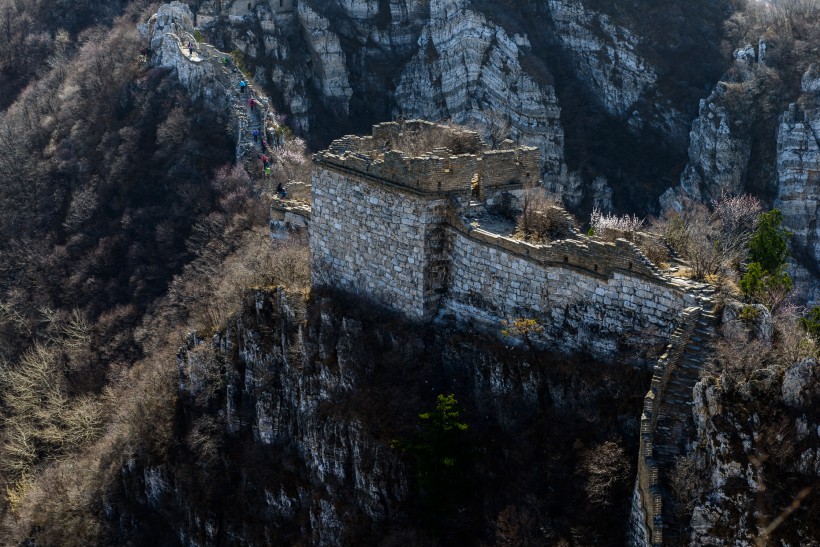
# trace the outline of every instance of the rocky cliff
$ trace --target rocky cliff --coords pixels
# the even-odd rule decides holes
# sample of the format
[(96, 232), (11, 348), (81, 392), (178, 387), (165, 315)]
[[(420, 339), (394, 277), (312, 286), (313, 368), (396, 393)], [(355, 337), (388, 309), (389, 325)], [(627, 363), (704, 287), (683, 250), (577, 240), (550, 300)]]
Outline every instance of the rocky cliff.
[(787, 365), (771, 363), (757, 370), (745, 369), (743, 356), (734, 365), (718, 375), (707, 376), (695, 387), (693, 411), (698, 430), (695, 450), (690, 457), (679, 462), (679, 494), (692, 512), (690, 545), (755, 545), (763, 538), (784, 545), (815, 545), (819, 532), (815, 515), (819, 509), (817, 495), (812, 493), (820, 483), (820, 418), (817, 413), (820, 396), (820, 381), (816, 359), (809, 358)]
[[(511, 541), (515, 544), (548, 544), (570, 536), (598, 544), (622, 545), (637, 447), (638, 416), (647, 373), (634, 368), (605, 366), (581, 358), (570, 360), (507, 347), (495, 335), (459, 334), (445, 328), (413, 328), (391, 314), (329, 295), (317, 295), (306, 305), (303, 295), (258, 290), (225, 329), (208, 340), (192, 336), (179, 355), (179, 404), (175, 437), (181, 441), (163, 456), (138, 455), (122, 471), (118, 489), (106, 500), (109, 522), (120, 536), (162, 543), (173, 539), (189, 545), (215, 545), (240, 539), (244, 545), (291, 544), (302, 538), (312, 545), (427, 545), (437, 540), (460, 544)], [(471, 450), (461, 458), (441, 499), (430, 499), (419, 474), (423, 461), (417, 450), (419, 413), (435, 408), (436, 394), (454, 393), (461, 404)], [(606, 462), (596, 460), (597, 450), (608, 454)], [(607, 507), (607, 517), (594, 516), (600, 507)]]
[(667, 191), (660, 200), (663, 207), (681, 207), (680, 196), (708, 203), (727, 195), (750, 193), (760, 197), (766, 206), (780, 208), (784, 214), (784, 225), (793, 232), (792, 253), (795, 259), (790, 268), (801, 300), (816, 301), (817, 286), (816, 277), (819, 267), (815, 228), (817, 213), (816, 174), (818, 167), (817, 122), (818, 78), (814, 55), (807, 53), (817, 48), (816, 13), (807, 6), (794, 12), (780, 11), (736, 15), (727, 20), (727, 43), (735, 43), (732, 63), (714, 87), (709, 97), (700, 101), (699, 113), (691, 127), (687, 164), (681, 174), (678, 188)]
[(820, 272), (820, 234), (817, 220), (820, 209), (820, 77), (814, 64), (802, 77), (802, 94), (796, 103), (790, 104), (788, 110), (780, 117), (777, 132), (777, 193), (775, 205), (783, 211), (785, 224), (793, 232), (792, 251), (815, 276)]
[(667, 191), (661, 198), (663, 207), (680, 207), (680, 196), (709, 203), (724, 195), (757, 194), (784, 212), (784, 225), (794, 234), (791, 241), (793, 260), (790, 270), (797, 282), (801, 299), (816, 300), (816, 276), (820, 269), (820, 250), (817, 231), (818, 201), (818, 174), (820, 167), (820, 112), (818, 105), (820, 81), (814, 63), (800, 75), (798, 93), (783, 111), (772, 95), (776, 95), (780, 101), (791, 96), (779, 81), (780, 75), (766, 64), (766, 41), (760, 41), (757, 52), (750, 45), (735, 51), (735, 67), (727, 76), (731, 81), (721, 81), (707, 99), (701, 100), (699, 117), (693, 122), (689, 147), (689, 160), (681, 176), (679, 189)]
[(311, 136), (317, 147), (342, 134), (365, 131), (371, 124), (398, 116), (444, 119), (479, 125), (492, 140), (517, 139), (540, 148), (544, 154), (544, 174), (548, 187), (564, 196), (568, 205), (579, 209), (606, 202), (613, 188), (615, 209), (653, 209), (665, 180), (671, 186), (674, 168), (686, 145), (686, 131), (704, 89), (723, 68), (717, 49), (720, 24), (728, 10), (722, 2), (695, 3), (670, 10), (630, 3), (614, 6), (593, 0), (551, 0), (543, 3), (435, 0), (354, 0), (323, 2), (302, 0), (289, 9), (264, 2), (203, 2), (198, 10), (197, 23), (220, 48), (241, 50), (260, 81), (268, 85), (294, 127)]
[(499, 141), (509, 138), (541, 148), (545, 172), (553, 175), (560, 174), (563, 157), (563, 131), (560, 121), (560, 109), (554, 87), (522, 67), (528, 60), (533, 63), (532, 45), (526, 35), (518, 34), (510, 35), (501, 27), (476, 10), (465, 0), (455, 2), (436, 0), (430, 3), (430, 18), (418, 41), (418, 52), (405, 67), (396, 89), (397, 110), (406, 117), (428, 119), (451, 119), (457, 123), (489, 128), (491, 140)]
[[(753, 145), (772, 147), (771, 135), (767, 135), (755, 130), (756, 126), (765, 125), (765, 120), (760, 120), (763, 114), (758, 108), (759, 89), (771, 75), (771, 70), (765, 63), (766, 42), (761, 40), (757, 50), (764, 52), (759, 55), (750, 44), (734, 51), (734, 64), (707, 98), (700, 101), (698, 116), (691, 125), (688, 154), (689, 160), (680, 178), (680, 191), (688, 198), (711, 203), (724, 195), (736, 195), (757, 189), (770, 195), (773, 186), (771, 166), (761, 172), (748, 173), (763, 160), (773, 160), (773, 157), (757, 158), (754, 166), (750, 166)], [(666, 206), (672, 205), (674, 198), (670, 190), (662, 200)]]

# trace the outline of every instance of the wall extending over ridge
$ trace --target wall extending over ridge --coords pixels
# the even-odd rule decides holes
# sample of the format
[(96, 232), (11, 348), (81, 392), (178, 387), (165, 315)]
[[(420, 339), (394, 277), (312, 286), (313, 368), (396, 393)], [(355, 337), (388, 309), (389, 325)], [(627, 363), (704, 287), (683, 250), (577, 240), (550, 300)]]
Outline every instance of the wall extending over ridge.
[[(689, 307), (683, 313), (679, 326), (673, 334), (667, 350), (659, 359), (654, 369), (650, 388), (644, 400), (644, 407), (641, 419), (641, 432), (636, 485), (636, 504), (632, 511), (640, 513), (640, 517), (634, 518), (633, 526), (640, 528), (642, 539), (647, 545), (658, 546), (663, 545), (664, 528), (663, 515), (663, 491), (655, 446), (656, 430), (660, 413), (661, 401), (675, 369), (682, 359), (688, 343), (702, 310), (697, 307)], [(631, 544), (636, 545), (640, 544), (634, 537)]]
[[(666, 344), (686, 307), (694, 304), (696, 299), (671, 282), (630, 242), (603, 243), (580, 236), (539, 246), (467, 226), (459, 215), (468, 197), (521, 188), (520, 182), (537, 175), (538, 154), (527, 148), (496, 152), (481, 150), (455, 155), (443, 147), (413, 155), (390, 149), (400, 138), (394, 133), (400, 124), (392, 123), (374, 127), (373, 137), (348, 137), (335, 141), (326, 152), (317, 153), (313, 179), (313, 207), (310, 231), (313, 285), (338, 287), (365, 296), (418, 320), (429, 320), (438, 315), (496, 325), (515, 317), (535, 318), (544, 329), (540, 341), (566, 351), (586, 351), (603, 358), (612, 358), (626, 345)], [(466, 148), (473, 148), (468, 131)]]
[(631, 243), (621, 240), (613, 244), (588, 241), (564, 240), (548, 245), (532, 245), (479, 230), (467, 230), (465, 226), (450, 225), (447, 229), (451, 246), (447, 296), (442, 301), (443, 312), (496, 324), (506, 319), (520, 317), (537, 319), (544, 330), (539, 336), (543, 343), (567, 351), (584, 351), (601, 356), (614, 356), (623, 345), (665, 344), (675, 326), (688, 298), (676, 287), (669, 284), (650, 269), (639, 252)]

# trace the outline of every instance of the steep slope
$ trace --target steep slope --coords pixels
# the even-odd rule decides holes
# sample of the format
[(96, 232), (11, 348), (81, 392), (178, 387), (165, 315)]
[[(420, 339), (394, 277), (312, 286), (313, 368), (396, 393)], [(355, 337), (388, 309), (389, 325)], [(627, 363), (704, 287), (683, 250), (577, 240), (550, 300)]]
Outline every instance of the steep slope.
[(719, 374), (707, 376), (695, 386), (693, 411), (697, 428), (695, 450), (689, 459), (680, 463), (679, 490), (683, 501), (692, 508), (690, 544), (754, 545), (762, 538), (785, 545), (816, 545), (820, 536), (815, 516), (818, 510), (817, 490), (820, 486), (820, 424), (817, 413), (820, 384), (816, 359), (810, 358), (789, 364), (759, 358), (767, 354), (765, 350), (750, 358), (747, 352)]
[[(111, 393), (132, 380), (156, 374), (151, 396), (138, 396), (137, 408), (130, 407), (130, 447), (145, 446), (165, 421), (157, 411), (174, 398), (163, 399), (172, 383), (160, 381), (174, 352), (160, 369), (146, 374), (146, 363), (166, 351), (176, 329), (189, 320), (207, 330), (209, 324), (222, 321), (222, 311), (236, 296), (234, 283), (271, 278), (275, 265), (255, 266), (268, 257), (267, 208), (251, 178), (236, 162), (236, 150), (251, 149), (244, 104), (234, 97), (232, 110), (206, 81), (197, 81), (204, 44), (193, 55), (177, 41), (161, 52), (175, 55), (178, 65), (151, 66), (148, 38), (137, 33), (137, 23), (148, 21), (151, 14), (130, 13), (109, 28), (86, 33), (73, 51), (34, 81), (0, 117), (0, 179), (0, 397), (0, 544), (16, 544), (29, 541), (44, 545), (88, 545), (100, 542), (98, 472), (105, 473), (99, 454), (113, 454), (98, 444), (105, 433), (116, 437), (115, 416), (129, 404), (126, 388), (112, 405)], [(237, 253), (241, 254), (226, 281), (211, 275)], [(82, 473), (54, 471), (88, 457)], [(70, 489), (55, 488), (53, 481), (76, 481)], [(150, 406), (153, 418), (145, 422), (139, 416)], [(162, 300), (162, 311), (144, 324)], [(304, 161), (297, 145), (288, 150)]]
[(480, 125), (488, 135), (500, 141), (510, 136), (543, 149), (545, 181), (573, 208), (587, 209), (614, 188), (615, 209), (647, 211), (657, 207), (656, 196), (673, 183), (683, 159), (689, 122), (696, 114), (697, 101), (724, 68), (719, 49), (720, 24), (729, 12), (729, 2), (700, 2), (648, 8), (639, 2), (611, 5), (590, 0), (537, 2), (468, 0), (419, 2), (354, 0), (348, 1), (284, 3), (281, 9), (262, 2), (204, 2), (197, 16), (200, 26), (224, 49), (240, 48), (255, 69), (257, 78), (271, 86), (279, 106), (291, 114), (294, 126), (309, 134), (317, 148), (326, 144), (330, 138), (363, 130), (371, 124), (400, 115), (452, 120)]
[[(241, 312), (207, 342), (192, 336), (179, 355), (179, 406), (174, 437), (182, 442), (168, 445), (163, 456), (138, 452), (105, 495), (110, 515), (105, 524), (115, 544), (128, 537), (158, 543), (177, 537), (190, 544), (214, 545), (240, 537), (246, 545), (291, 544), (304, 537), (312, 545), (380, 544), (423, 545), (438, 541), (466, 545), (489, 541), (539, 545), (571, 537), (602, 545), (622, 545), (632, 475), (630, 469), (636, 448), (637, 414), (646, 373), (631, 368), (602, 366), (582, 358), (569, 360), (506, 348), (493, 336), (409, 327), (404, 321), (381, 310), (346, 301), (338, 295), (316, 295), (306, 307), (302, 295), (276, 290), (251, 294)], [(470, 450), (443, 479), (453, 482), (431, 499), (419, 479), (421, 461), (412, 447), (418, 441), (418, 414), (435, 407), (436, 394), (453, 392), (462, 406)], [(611, 459), (603, 464), (610, 473), (602, 486), (595, 479), (603, 470), (589, 467), (589, 458), (606, 443)], [(606, 518), (595, 510), (607, 506)]]

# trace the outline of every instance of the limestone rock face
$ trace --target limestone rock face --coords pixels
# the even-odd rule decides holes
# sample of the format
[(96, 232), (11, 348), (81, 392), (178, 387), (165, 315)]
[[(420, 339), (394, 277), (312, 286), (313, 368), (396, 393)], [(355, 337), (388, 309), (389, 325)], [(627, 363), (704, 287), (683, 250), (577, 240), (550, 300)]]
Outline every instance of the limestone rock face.
[(720, 84), (707, 99), (700, 101), (698, 118), (693, 122), (688, 153), (690, 159), (681, 177), (681, 188), (690, 198), (706, 202), (720, 198), (722, 194), (738, 195), (743, 192), (744, 176), (751, 152), (751, 141), (743, 130), (735, 130), (734, 121), (729, 111), (721, 105), (719, 99), (723, 92)]
[[(773, 335), (773, 327), (771, 314), (767, 308), (761, 304), (753, 304), (747, 305), (735, 300), (728, 300), (723, 310), (721, 320), (721, 328), (723, 336), (738, 343), (746, 343), (750, 337), (766, 341), (770, 341)], [(744, 312), (749, 315), (744, 318)]]
[[(397, 442), (413, 438), (419, 413), (430, 407), (443, 380), (453, 387), (477, 429), (487, 422), (493, 447), (499, 439), (509, 443), (502, 460), (522, 467), (514, 472), (524, 485), (549, 482), (572, 473), (573, 464), (560, 464), (556, 471), (528, 463), (542, 454), (541, 444), (520, 441), (522, 434), (551, 416), (568, 424), (568, 451), (581, 430), (581, 443), (592, 444), (601, 430), (624, 429), (633, 448), (639, 426), (637, 408), (645, 374), (633, 367), (599, 366), (587, 361), (556, 371), (555, 361), (539, 362), (538, 355), (497, 343), (496, 334), (454, 337), (451, 328), (426, 328), (386, 316), (358, 316), (348, 305), (316, 292), (312, 302), (281, 289), (258, 290), (249, 295), (241, 311), (208, 340), (191, 335), (177, 355), (180, 419), (169, 458), (160, 461), (138, 454), (120, 469), (123, 497), (112, 500), (106, 509), (126, 538), (150, 514), (157, 525), (157, 543), (179, 542), (186, 545), (219, 545), (240, 537), (245, 545), (290, 545), (302, 541), (312, 545), (378, 545), (384, 537), (415, 537), (417, 497), (412, 460)], [(503, 474), (496, 494), (486, 494), (488, 503), (509, 502), (511, 481)], [(547, 514), (538, 525), (539, 544), (549, 544), (557, 535), (549, 526), (555, 515)], [(629, 493), (625, 487), (612, 508), (625, 516)], [(552, 493), (526, 487), (519, 499), (544, 498)], [(491, 466), (507, 474), (508, 464)], [(556, 509), (574, 518), (574, 511)]]
[(803, 93), (811, 93), (816, 95), (820, 94), (820, 67), (818, 67), (816, 63), (812, 63), (801, 79), (801, 88)]
[(614, 24), (607, 15), (587, 8), (577, 0), (548, 0), (558, 37), (578, 68), (579, 77), (587, 83), (610, 113), (623, 116), (645, 91), (658, 80), (654, 68), (635, 52), (640, 39), (627, 28)]
[[(485, 0), (307, 0), (279, 3), (260, 0), (204, 0), (196, 15), (196, 22), (220, 49), (242, 51), (257, 80), (273, 88), (276, 105), (297, 132), (310, 135), (317, 149), (343, 134), (363, 132), (368, 126), (400, 116), (482, 125), (490, 140), (515, 139), (542, 149), (544, 160), (542, 174), (549, 189), (561, 195), (568, 206), (581, 208), (608, 201), (593, 181), (602, 175), (616, 191), (615, 203), (621, 209), (617, 189), (634, 182), (635, 176), (603, 161), (594, 167), (582, 158), (601, 154), (600, 148), (585, 137), (586, 125), (570, 125), (587, 103), (607, 127), (634, 136), (638, 142), (662, 142), (660, 154), (684, 152), (695, 101), (704, 92), (698, 76), (675, 74), (680, 62), (661, 52), (672, 46), (657, 35), (657, 22), (635, 6), (608, 6), (594, 0), (551, 0), (539, 3), (521, 2), (498, 3)], [(568, 130), (578, 133), (568, 167), (564, 149)], [(706, 22), (720, 16), (714, 2), (708, 3)], [(623, 163), (623, 150), (612, 150), (614, 164)], [(680, 82), (687, 91), (668, 96), (669, 89), (681, 90)], [(636, 163), (635, 170), (650, 169), (648, 163)], [(687, 5), (676, 17), (680, 18), (692, 11)], [(687, 44), (695, 43), (685, 29)]]
[[(820, 377), (816, 359), (808, 358), (786, 366), (774, 365), (754, 370), (739, 370), (732, 367), (716, 376), (706, 376), (694, 387), (693, 414), (697, 428), (697, 436), (690, 456), (702, 473), (689, 479), (693, 494), (690, 545), (754, 545), (759, 535), (760, 495), (789, 477), (790, 484), (775, 502), (778, 508), (788, 506), (804, 486), (816, 484), (819, 477), (820, 417), (817, 410), (820, 399)], [(777, 531), (781, 536), (776, 543), (793, 545), (816, 544), (816, 532), (808, 524), (811, 509), (793, 515), (791, 528)], [(781, 510), (777, 510), (767, 516), (767, 523)], [(756, 464), (762, 456), (766, 465)]]
[[(784, 223), (794, 234), (791, 241), (793, 253), (800, 257), (805, 266), (816, 274), (820, 269), (820, 228), (817, 224), (818, 214), (820, 210), (820, 108), (802, 108), (796, 104), (791, 104), (785, 114), (781, 117), (777, 132), (777, 174), (778, 190), (775, 205), (783, 211)], [(811, 70), (803, 76), (803, 87), (807, 94), (802, 97), (807, 105), (814, 103), (813, 90), (818, 80), (813, 78)]]
[(418, 41), (418, 52), (404, 69), (396, 90), (396, 100), (399, 110), (408, 118), (451, 119), (457, 123), (490, 127), (498, 131), (498, 140), (508, 137), (542, 149), (545, 173), (559, 174), (563, 157), (563, 132), (560, 122), (560, 108), (553, 87), (537, 81), (522, 68), (520, 58), (528, 56), (531, 45), (525, 36), (508, 34), (503, 28), (490, 22), (485, 16), (471, 9), (468, 1), (432, 0), (430, 4), (430, 20)]
[(319, 15), (305, 3), (299, 3), (298, 10), (299, 18), (311, 52), (311, 58), (315, 76), (323, 97), (334, 106), (340, 116), (347, 116), (349, 109), (349, 102), (352, 95), (352, 91), (346, 57), (337, 35), (330, 30), (330, 24), (329, 20)]
[(200, 98), (204, 97), (214, 101), (219, 90), (214, 88), (213, 84), (215, 73), (213, 65), (209, 62), (202, 60), (195, 61), (185, 56), (183, 48), (188, 44), (183, 33), (193, 31), (193, 25), (194, 17), (187, 5), (177, 1), (162, 5), (148, 23), (149, 46), (151, 51), (151, 62), (156, 66), (164, 66), (174, 68), (182, 85), (186, 87), (193, 96)]
[(820, 394), (820, 371), (815, 360), (811, 359), (804, 359), (788, 368), (785, 372), (782, 387), (782, 397), (787, 406), (792, 407), (800, 407), (811, 402), (812, 399)]
[(654, 65), (641, 48), (651, 51), (652, 47), (643, 47), (652, 40), (635, 20), (621, 10), (614, 9), (621, 16), (616, 18), (596, 9), (595, 3), (581, 0), (548, 0), (548, 6), (558, 42), (573, 64), (574, 71), (593, 97), (612, 115), (627, 119), (627, 125), (632, 132), (637, 133), (650, 128), (664, 135), (678, 146), (685, 147), (691, 118), (676, 101), (668, 97), (658, 87), (664, 67)]

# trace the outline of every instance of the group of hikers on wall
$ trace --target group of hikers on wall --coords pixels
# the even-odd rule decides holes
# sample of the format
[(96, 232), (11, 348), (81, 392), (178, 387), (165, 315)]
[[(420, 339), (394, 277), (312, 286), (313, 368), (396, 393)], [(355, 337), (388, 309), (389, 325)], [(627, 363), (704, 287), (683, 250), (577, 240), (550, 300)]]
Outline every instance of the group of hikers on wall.
[[(270, 146), (266, 139), (264, 134), (260, 133), (260, 130), (255, 128), (252, 132), (254, 145), (259, 145), (262, 150), (257, 152), (257, 158), (261, 160), (263, 173), (265, 177), (270, 177), (272, 172), (271, 165), (271, 159), (267, 154)], [(248, 93), (247, 106), (249, 114), (253, 114), (259, 105), (259, 101), (254, 97), (252, 93)], [(222, 62), (226, 68), (235, 74), (239, 72), (238, 68), (234, 62), (228, 56), (224, 56)], [(241, 77), (238, 83), (238, 89), (240, 97), (244, 97), (249, 86), (248, 82)], [(280, 181), (277, 186), (276, 190), (277, 194), (280, 198), (287, 198), (287, 193)], [(187, 41), (186, 48), (190, 57), (192, 57), (195, 49), (193, 42)], [(151, 54), (147, 47), (144, 54), (146, 58)], [(264, 119), (262, 123), (264, 126)]]
[[(260, 146), (262, 152), (257, 152), (257, 158), (261, 161), (263, 172), (265, 177), (271, 177), (271, 158), (268, 157), (267, 153), (270, 146), (265, 137), (256, 127), (252, 132), (253, 143)], [(247, 105), (249, 113), (254, 113), (259, 103), (251, 93), (247, 101)], [(244, 79), (240, 79), (238, 86), (240, 96), (244, 96), (248, 87), (248, 83)], [(277, 194), (280, 198), (287, 198), (287, 193), (280, 181), (277, 186), (276, 190)], [(232, 67), (234, 72), (238, 72), (236, 66), (231, 63), (230, 59), (227, 56), (222, 59), (226, 67)]]

